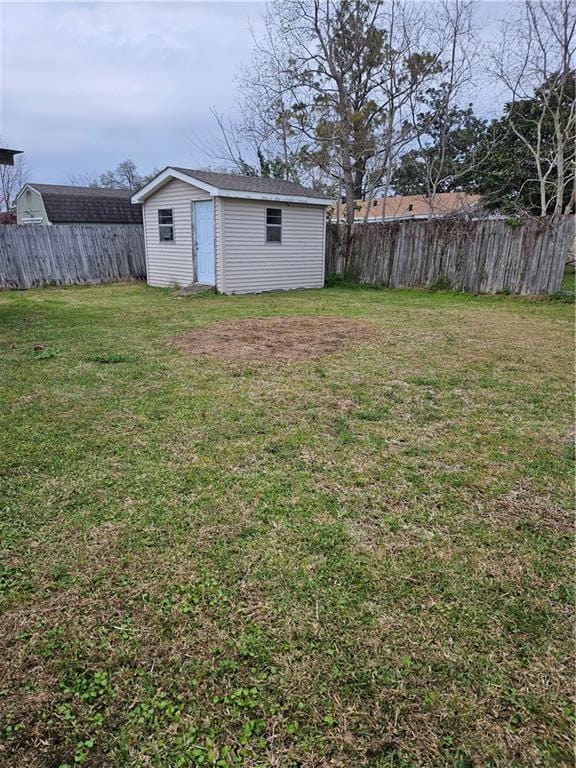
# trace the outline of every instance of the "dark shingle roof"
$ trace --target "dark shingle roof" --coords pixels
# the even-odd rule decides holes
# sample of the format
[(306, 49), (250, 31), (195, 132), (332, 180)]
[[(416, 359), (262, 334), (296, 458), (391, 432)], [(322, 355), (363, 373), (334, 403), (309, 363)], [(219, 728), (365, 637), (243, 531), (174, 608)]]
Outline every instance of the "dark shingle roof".
[(49, 222), (54, 223), (131, 223), (138, 224), (142, 223), (142, 213), (140, 205), (133, 205), (131, 201), (132, 191), (125, 189), (108, 189), (92, 187), (79, 187), (73, 186), (29, 183), (29, 186), (41, 193)]
[(284, 195), (291, 196), (303, 196), (311, 198), (326, 199), (326, 194), (293, 182), (271, 178), (196, 170), (172, 166), (176, 170), (220, 189), (243, 192)]

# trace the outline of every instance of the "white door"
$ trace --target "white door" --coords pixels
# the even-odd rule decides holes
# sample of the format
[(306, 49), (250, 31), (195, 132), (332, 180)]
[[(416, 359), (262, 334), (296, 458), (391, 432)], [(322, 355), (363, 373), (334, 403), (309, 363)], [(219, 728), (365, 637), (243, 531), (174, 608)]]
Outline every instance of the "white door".
[(214, 212), (213, 200), (193, 202), (194, 231), (196, 264), (196, 281), (202, 283), (215, 286), (214, 232)]

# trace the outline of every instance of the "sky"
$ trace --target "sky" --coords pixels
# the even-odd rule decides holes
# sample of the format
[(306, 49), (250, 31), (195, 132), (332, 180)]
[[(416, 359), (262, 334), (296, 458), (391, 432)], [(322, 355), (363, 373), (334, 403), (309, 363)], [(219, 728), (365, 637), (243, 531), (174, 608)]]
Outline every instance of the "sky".
[[(24, 150), (31, 180), (40, 183), (69, 183), (71, 174), (97, 175), (130, 157), (143, 173), (170, 165), (201, 167), (215, 162), (203, 149), (217, 133), (210, 107), (225, 115), (234, 109), (237, 73), (250, 59), (254, 35), (262, 29), (263, 2), (187, 2), (73, 2), (8, 2), (0, 0), (0, 135), (3, 145)], [(486, 41), (494, 35), (507, 3), (483, 1), (478, 7), (481, 34)], [(475, 107), (486, 115), (496, 110), (492, 91), (482, 84), (475, 95)]]

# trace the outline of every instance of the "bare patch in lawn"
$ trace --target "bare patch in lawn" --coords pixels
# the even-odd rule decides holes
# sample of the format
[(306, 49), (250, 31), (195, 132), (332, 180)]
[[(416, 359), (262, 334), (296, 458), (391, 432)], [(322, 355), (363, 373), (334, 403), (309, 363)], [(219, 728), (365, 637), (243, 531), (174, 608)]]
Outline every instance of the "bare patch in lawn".
[(221, 322), (183, 334), (170, 340), (170, 345), (190, 354), (207, 356), (225, 360), (293, 360), (318, 357), (339, 352), (357, 342), (371, 338), (375, 333), (374, 326), (368, 322), (330, 317), (288, 317), (256, 318)]
[(561, 536), (570, 536), (573, 530), (573, 516), (571, 511), (554, 502), (552, 494), (540, 493), (533, 488), (529, 482), (519, 482), (508, 493), (479, 508), (480, 515), (486, 516), (495, 522), (511, 527), (529, 526), (537, 530), (547, 530)]

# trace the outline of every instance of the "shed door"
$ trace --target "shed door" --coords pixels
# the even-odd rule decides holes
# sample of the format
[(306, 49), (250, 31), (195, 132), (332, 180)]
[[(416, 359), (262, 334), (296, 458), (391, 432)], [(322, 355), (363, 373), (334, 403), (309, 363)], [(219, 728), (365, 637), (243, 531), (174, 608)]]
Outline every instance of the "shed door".
[(215, 284), (214, 234), (214, 205), (213, 200), (193, 202), (194, 237), (195, 241), (196, 271), (196, 278), (198, 282), (211, 285)]

